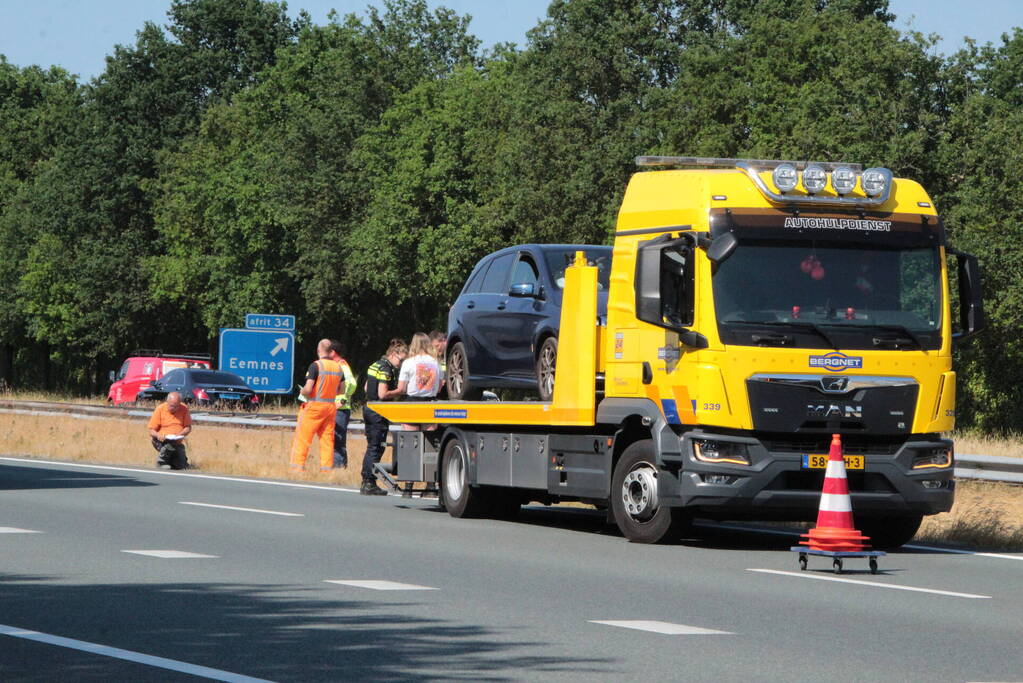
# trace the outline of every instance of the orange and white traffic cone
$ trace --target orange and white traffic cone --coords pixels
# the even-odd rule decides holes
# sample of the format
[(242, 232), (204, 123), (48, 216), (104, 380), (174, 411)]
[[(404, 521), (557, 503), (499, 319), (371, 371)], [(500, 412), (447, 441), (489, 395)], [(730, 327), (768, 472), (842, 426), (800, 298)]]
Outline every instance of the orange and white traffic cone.
[(854, 528), (851, 501), (842, 450), (840, 434), (833, 434), (816, 526), (807, 533), (801, 536), (807, 540), (800, 541), (800, 545), (806, 546), (810, 549), (832, 552), (854, 552), (869, 548), (869, 537), (864, 536)]

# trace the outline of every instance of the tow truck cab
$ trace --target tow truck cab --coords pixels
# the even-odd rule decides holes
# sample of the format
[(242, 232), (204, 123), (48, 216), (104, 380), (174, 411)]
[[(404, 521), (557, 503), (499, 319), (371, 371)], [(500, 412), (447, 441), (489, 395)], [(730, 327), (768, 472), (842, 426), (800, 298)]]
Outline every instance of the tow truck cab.
[[(870, 532), (884, 533), (880, 526), (918, 526), (921, 516), (951, 509), (953, 444), (940, 436), (954, 427), (955, 375), (951, 368), (952, 340), (973, 335), (983, 327), (977, 260), (948, 247), (943, 223), (924, 189), (914, 181), (894, 178), (889, 171), (844, 164), (641, 156), (638, 165), (682, 167), (634, 174), (624, 198), (617, 225), (607, 327), (605, 397), (598, 409), (598, 423), (645, 399), (659, 459), (658, 490), (661, 504), (679, 505), (699, 515), (809, 520), (815, 515), (821, 489), (823, 460), (833, 432), (842, 434), (854, 511)], [(948, 257), (957, 259), (961, 331), (955, 333), (949, 294)]]

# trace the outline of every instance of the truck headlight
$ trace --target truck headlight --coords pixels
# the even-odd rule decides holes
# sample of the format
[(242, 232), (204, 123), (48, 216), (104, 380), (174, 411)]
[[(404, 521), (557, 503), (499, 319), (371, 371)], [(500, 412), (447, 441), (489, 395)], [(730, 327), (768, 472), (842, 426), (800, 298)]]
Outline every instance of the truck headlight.
[(942, 446), (937, 448), (929, 449), (920, 452), (914, 456), (913, 469), (942, 468), (947, 468), (953, 463), (953, 452), (951, 448)]
[(712, 463), (727, 463), (743, 465), (749, 465), (750, 462), (746, 445), (739, 443), (709, 439), (693, 439), (692, 443), (694, 456), (698, 461)]

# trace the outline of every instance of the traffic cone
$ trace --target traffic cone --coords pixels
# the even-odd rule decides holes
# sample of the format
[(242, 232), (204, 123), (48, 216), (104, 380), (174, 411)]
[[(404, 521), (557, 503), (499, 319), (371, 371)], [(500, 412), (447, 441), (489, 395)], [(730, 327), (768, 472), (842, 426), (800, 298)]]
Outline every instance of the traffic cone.
[(811, 549), (835, 552), (854, 552), (869, 548), (869, 537), (864, 536), (854, 528), (851, 501), (842, 451), (840, 434), (833, 434), (816, 526), (807, 533), (801, 536), (807, 540), (800, 541), (800, 545), (805, 545)]

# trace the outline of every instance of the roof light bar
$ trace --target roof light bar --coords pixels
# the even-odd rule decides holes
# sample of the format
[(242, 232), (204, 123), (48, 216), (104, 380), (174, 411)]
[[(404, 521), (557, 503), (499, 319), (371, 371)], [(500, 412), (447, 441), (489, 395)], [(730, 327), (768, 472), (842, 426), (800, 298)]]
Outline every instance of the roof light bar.
[(803, 170), (809, 165), (818, 165), (828, 172), (840, 167), (847, 167), (856, 172), (862, 171), (862, 165), (838, 162), (775, 160), (674, 156), (636, 156), (635, 165), (644, 167), (657, 166), (695, 166), (704, 167), (735, 168), (741, 163), (748, 164), (763, 170), (771, 170), (782, 164), (790, 164), (798, 170)]
[[(889, 199), (893, 186), (893, 174), (889, 169), (877, 167), (870, 168), (864, 171), (862, 165), (839, 162), (823, 162), (668, 156), (640, 156), (635, 159), (636, 166), (690, 166), (716, 168), (738, 168), (745, 173), (765, 197), (774, 202), (785, 204), (806, 204), (836, 206), (873, 207), (883, 204)], [(776, 189), (769, 188), (759, 173), (772, 169), (772, 180)], [(807, 195), (796, 195), (788, 194), (798, 186), (800, 179)], [(819, 194), (828, 186), (829, 176), (832, 188), (838, 196), (828, 196)], [(848, 196), (856, 187), (858, 181), (865, 197)]]

